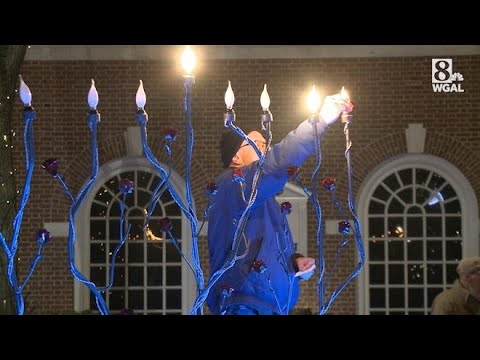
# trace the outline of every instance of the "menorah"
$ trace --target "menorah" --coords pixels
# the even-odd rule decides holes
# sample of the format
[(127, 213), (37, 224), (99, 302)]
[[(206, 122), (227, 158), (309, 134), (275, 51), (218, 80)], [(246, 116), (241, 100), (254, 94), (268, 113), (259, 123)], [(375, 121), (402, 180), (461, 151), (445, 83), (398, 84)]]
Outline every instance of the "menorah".
[[(233, 109), (235, 98), (230, 81), (225, 94), (226, 111), (224, 115), (224, 126), (248, 143), (255, 151), (259, 158), (254, 176), (250, 195), (246, 201), (247, 205), (237, 224), (231, 253), (221, 268), (210, 276), (206, 284), (201, 264), (198, 244), (200, 233), (216, 193), (216, 183), (207, 184), (205, 191), (209, 198), (209, 203), (203, 213), (203, 219), (199, 219), (195, 211), (190, 179), (194, 141), (191, 104), (193, 87), (195, 80), (193, 73), (195, 58), (190, 46), (186, 48), (182, 56), (184, 91), (185, 132), (186, 140), (185, 170), (186, 202), (182, 200), (170, 181), (172, 170), (172, 150), (169, 144), (176, 139), (176, 130), (170, 128), (165, 134), (167, 161), (166, 167), (159, 161), (148, 145), (147, 129), (148, 115), (145, 108), (147, 98), (141, 79), (136, 95), (137, 111), (134, 118), (140, 127), (141, 139), (145, 156), (155, 169), (161, 179), (152, 194), (145, 210), (144, 230), (148, 229), (151, 216), (163, 193), (168, 191), (189, 222), (191, 235), (191, 255), (184, 254), (172, 231), (172, 223), (167, 217), (160, 220), (160, 229), (168, 234), (169, 240), (179, 252), (196, 279), (197, 297), (189, 314), (196, 315), (203, 314), (203, 305), (212, 287), (224, 273), (233, 267), (238, 257), (239, 246), (252, 206), (255, 205), (258, 182), (262, 175), (262, 168), (272, 142), (272, 128), (273, 116), (270, 110), (270, 98), (265, 85), (261, 94), (260, 103), (263, 111), (261, 115), (261, 125), (267, 144), (265, 153), (261, 151), (255, 142), (239, 126), (235, 125), (235, 113)], [(354, 224), (352, 228), (340, 202), (335, 195), (335, 178), (331, 177), (325, 179), (321, 182), (322, 188), (330, 192), (333, 203), (344, 219), (339, 223), (339, 232), (342, 236), (333, 265), (327, 275), (323, 233), (322, 209), (318, 196), (318, 176), (321, 163), (320, 141), (315, 124), (320, 121), (318, 112), (321, 104), (320, 98), (314, 86), (308, 97), (311, 108), (310, 120), (316, 140), (316, 163), (311, 178), (311, 190), (302, 182), (299, 167), (291, 166), (285, 169), (291, 180), (302, 188), (314, 208), (317, 221), (317, 237), (319, 276), (317, 288), (319, 300), (319, 314), (325, 314), (338, 296), (359, 273), (363, 267), (365, 257), (359, 221), (355, 211), (350, 153), (352, 145), (349, 132), (349, 127), (353, 118), (351, 114), (343, 113), (341, 117), (343, 123), (346, 142), (345, 156), (347, 163), (348, 195), (348, 205)], [(99, 166), (96, 132), (100, 117), (97, 107), (98, 103), (98, 95), (93, 79), (88, 95), (89, 110), (87, 120), (91, 135), (91, 174), (89, 179), (76, 196), (72, 194), (65, 179), (60, 175), (56, 159), (48, 159), (43, 164), (44, 169), (58, 180), (71, 202), (69, 217), (68, 251), (70, 270), (75, 279), (85, 285), (95, 297), (97, 307), (101, 315), (108, 315), (109, 311), (103, 295), (113, 284), (115, 259), (120, 249), (127, 241), (130, 228), (126, 221), (124, 211), (126, 196), (132, 192), (134, 184), (130, 179), (121, 179), (120, 190), (123, 195), (120, 205), (121, 216), (120, 227), (120, 241), (111, 258), (108, 285), (99, 287), (80, 271), (75, 265), (74, 245), (76, 240), (75, 216), (91, 189), (96, 179)], [(18, 243), (18, 234), (28, 196), (34, 161), (32, 123), (36, 115), (31, 106), (31, 92), (21, 79), (21, 97), (24, 104), (25, 133), (24, 137), (27, 168), (27, 176), (21, 203), (14, 222), (14, 235), (10, 246), (0, 233), (0, 241), (8, 260), (8, 276), (16, 294), (18, 313), (23, 313), (22, 290), (39, 260), (42, 246), (50, 237), (46, 230), (39, 231), (38, 236), (39, 249), (29, 274), (23, 284), (19, 286), (14, 271), (14, 259)], [(342, 251), (349, 242), (347, 236), (353, 232), (355, 236), (358, 256), (358, 263), (348, 276), (327, 297), (327, 287)], [(292, 205), (285, 203), (281, 205), (282, 213), (289, 215)], [(343, 87), (342, 93), (348, 97)], [(226, 296), (230, 295), (226, 288)]]
[[(192, 237), (191, 255), (194, 265), (189, 264), (196, 278), (198, 296), (189, 314), (202, 314), (203, 305), (211, 288), (221, 277), (224, 273), (234, 266), (235, 262), (238, 258), (238, 252), (243, 232), (251, 209), (255, 202), (258, 182), (262, 172), (262, 167), (272, 140), (271, 124), (274, 119), (269, 109), (270, 99), (265, 84), (260, 100), (263, 111), (261, 118), (261, 124), (267, 143), (267, 152), (262, 153), (254, 141), (245, 134), (240, 127), (235, 125), (235, 115), (233, 108), (235, 98), (230, 81), (225, 96), (225, 102), (227, 110), (224, 116), (224, 125), (252, 146), (259, 158), (257, 169), (253, 178), (253, 183), (247, 205), (238, 222), (233, 241), (232, 250), (225, 263), (219, 270), (212, 274), (204, 288), (203, 272), (200, 265), (198, 247), (199, 226), (197, 217), (192, 206), (192, 194), (190, 182), (191, 159), (194, 139), (191, 117), (191, 93), (195, 78), (192, 72), (195, 64), (195, 59), (190, 47), (186, 47), (182, 57), (182, 64), (186, 73), (184, 77), (184, 108), (186, 116), (186, 184), (187, 204), (183, 204), (181, 199), (167, 180), (172, 169), (164, 169), (148, 147), (146, 125), (148, 118), (144, 108), (146, 101), (146, 95), (141, 80), (136, 99), (138, 109), (136, 118), (141, 128), (143, 148), (148, 159), (157, 170), (162, 180), (152, 196), (151, 206), (146, 219), (147, 224), (151, 210), (162, 191), (168, 188), (172, 196), (190, 222)], [(335, 178), (324, 179), (324, 188), (331, 192), (333, 202), (342, 215), (343, 219), (339, 224), (339, 231), (343, 238), (337, 249), (335, 261), (330, 272), (326, 275), (323, 235), (322, 212), (318, 197), (316, 185), (321, 162), (319, 136), (315, 133), (317, 162), (312, 177), (312, 190), (310, 191), (301, 183), (298, 170), (294, 170), (291, 178), (301, 185), (314, 207), (317, 220), (317, 244), (319, 257), (320, 271), (318, 283), (319, 305), (319, 314), (325, 314), (333, 302), (347, 285), (357, 276), (363, 267), (365, 256), (359, 221), (355, 210), (352, 180), (352, 171), (350, 153), (352, 144), (350, 138), (349, 127), (353, 118), (351, 114), (343, 113), (342, 118), (346, 140), (346, 147), (345, 156), (347, 160), (348, 178), (348, 203), (355, 227), (353, 231), (355, 235), (359, 261), (357, 265), (343, 282), (326, 298), (327, 286), (342, 251), (348, 243), (346, 237), (351, 231), (351, 226), (341, 206), (335, 195)], [(309, 120), (314, 123), (319, 121), (320, 98), (314, 86), (308, 97), (309, 104), (312, 112)], [(172, 241), (176, 242), (171, 233), (171, 223), (165, 220), (162, 225), (162, 229), (168, 232)], [(208, 183), (206, 193), (210, 196), (214, 196), (216, 191), (216, 184)], [(237, 177), (241, 183), (241, 171)], [(231, 289), (225, 289), (227, 297)], [(342, 94), (348, 96), (342, 87)], [(312, 131), (317, 131), (314, 125)], [(286, 169), (288, 173), (293, 169)], [(203, 214), (208, 217), (208, 212)]]

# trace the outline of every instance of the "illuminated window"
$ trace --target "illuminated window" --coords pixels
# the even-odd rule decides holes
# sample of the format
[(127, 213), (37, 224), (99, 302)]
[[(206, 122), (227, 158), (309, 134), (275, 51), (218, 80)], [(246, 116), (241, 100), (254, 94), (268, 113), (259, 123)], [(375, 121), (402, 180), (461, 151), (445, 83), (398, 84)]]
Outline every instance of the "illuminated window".
[[(151, 218), (150, 225), (146, 232), (143, 228), (145, 209), (152, 193), (160, 180), (158, 176), (149, 172), (138, 170), (133, 170), (111, 177), (97, 192), (90, 207), (90, 278), (99, 286), (105, 286), (109, 281), (109, 269), (112, 253), (119, 242), (120, 226), (120, 212), (119, 201), (121, 194), (118, 189), (119, 179), (126, 178), (134, 181), (135, 186), (132, 194), (127, 195), (125, 211), (127, 220), (131, 225), (129, 238), (116, 257), (114, 281), (112, 288), (105, 293), (107, 305), (111, 314), (119, 313), (122, 308), (132, 308), (135, 314), (182, 314), (182, 264), (180, 254), (158, 226), (158, 220), (167, 216), (173, 221), (173, 233), (181, 247), (182, 241), (182, 215), (180, 209), (167, 190), (164, 192)], [(90, 310), (97, 310), (94, 298), (90, 294)]]
[(463, 236), (462, 231), (462, 214), (459, 197), (450, 183), (435, 171), (420, 167), (410, 167), (392, 171), (383, 177), (367, 202), (368, 211), (366, 229), (368, 238), (365, 240), (367, 249), (366, 278), (366, 311), (371, 314), (428, 314), (434, 297), (440, 292), (451, 285), (456, 278), (455, 266), (462, 257)]

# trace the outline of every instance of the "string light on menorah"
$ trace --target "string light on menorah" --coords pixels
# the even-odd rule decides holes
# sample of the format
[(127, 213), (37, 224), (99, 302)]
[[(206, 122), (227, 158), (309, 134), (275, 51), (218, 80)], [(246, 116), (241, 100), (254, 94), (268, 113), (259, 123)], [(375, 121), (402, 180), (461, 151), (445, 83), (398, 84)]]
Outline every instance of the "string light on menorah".
[[(341, 115), (342, 121), (345, 125), (344, 131), (346, 138), (346, 149), (345, 154), (347, 162), (348, 200), (349, 208), (353, 218), (355, 226), (354, 233), (356, 240), (356, 245), (359, 261), (356, 266), (343, 282), (341, 282), (326, 298), (327, 288), (330, 279), (336, 268), (341, 252), (348, 242), (346, 236), (350, 233), (351, 227), (344, 212), (340, 202), (336, 197), (335, 192), (335, 185), (336, 179), (332, 177), (325, 178), (322, 182), (322, 187), (331, 193), (332, 200), (335, 206), (342, 216), (343, 220), (339, 222), (338, 231), (342, 236), (341, 242), (337, 249), (337, 253), (330, 271), (328, 275), (326, 273), (326, 263), (324, 249), (322, 210), (318, 200), (316, 184), (317, 184), (317, 176), (321, 161), (320, 143), (316, 131), (316, 125), (314, 128), (316, 143), (316, 164), (312, 176), (312, 190), (310, 193), (301, 182), (297, 169), (290, 169), (294, 179), (303, 187), (304, 191), (312, 202), (314, 207), (317, 221), (317, 242), (320, 271), (317, 287), (319, 302), (319, 314), (322, 315), (328, 311), (333, 302), (346, 287), (360, 272), (364, 265), (365, 256), (359, 221), (355, 211), (352, 181), (352, 170), (350, 158), (351, 141), (350, 140), (348, 129), (352, 119), (352, 115), (344, 111)], [(309, 119), (313, 124), (319, 121), (319, 116), (325, 118), (331, 118), (333, 114), (325, 113), (321, 113), (316, 115), (319, 108), (320, 98), (316, 91), (314, 85), (307, 98), (307, 101), (312, 114)], [(340, 95), (342, 98), (349, 99), (348, 94), (343, 86)], [(326, 110), (322, 107), (322, 111), (328, 111), (329, 107)]]
[(69, 267), (74, 279), (85, 285), (94, 297), (97, 308), (101, 315), (109, 315), (109, 310), (103, 294), (113, 286), (114, 279), (116, 258), (122, 246), (124, 246), (131, 228), (130, 224), (125, 227), (125, 206), (126, 196), (132, 192), (134, 185), (132, 181), (128, 179), (121, 179), (119, 182), (119, 191), (122, 195), (119, 201), (120, 211), (120, 218), (119, 243), (111, 254), (111, 259), (109, 265), (110, 270), (107, 277), (108, 281), (107, 285), (103, 287), (99, 287), (78, 269), (75, 263), (76, 226), (75, 222), (76, 214), (92, 188), (97, 176), (99, 168), (97, 136), (97, 126), (100, 121), (100, 115), (97, 109), (99, 101), (99, 96), (93, 79), (92, 78), (87, 98), (89, 109), (87, 116), (87, 121), (91, 136), (91, 174), (89, 179), (76, 196), (74, 196), (64, 178), (59, 171), (57, 159), (51, 158), (44, 161), (43, 167), (54, 179), (58, 180), (71, 202), (68, 220), (69, 225), (68, 244), (68, 253)]
[[(325, 314), (328, 310), (334, 300), (346, 286), (359, 272), (363, 266), (363, 245), (360, 234), (359, 224), (357, 223), (355, 234), (357, 241), (357, 246), (359, 254), (360, 262), (351, 274), (327, 297), (327, 286), (332, 274), (335, 269), (338, 258), (336, 258), (327, 277), (326, 268), (325, 248), (323, 236), (323, 228), (322, 209), (317, 194), (318, 173), (321, 165), (320, 135), (317, 125), (325, 127), (319, 124), (324, 121), (329, 125), (335, 121), (338, 116), (336, 108), (340, 104), (344, 104), (349, 95), (344, 92), (325, 99), (337, 105), (333, 106), (322, 106), (320, 113), (321, 98), (314, 85), (307, 97), (307, 102), (310, 109), (310, 114), (308, 117), (308, 121), (313, 127), (312, 131), (315, 144), (316, 162), (311, 178), (312, 188), (310, 192), (301, 182), (299, 176), (299, 168), (293, 164), (286, 169), (288, 175), (299, 183), (311, 202), (315, 209), (315, 214), (317, 221), (317, 242), (320, 270), (318, 286), (319, 308), (319, 314)], [(231, 83), (229, 83), (225, 98), (227, 109), (224, 119), (225, 126), (230, 128), (247, 141), (249, 140), (238, 127), (234, 126), (233, 122), (235, 118), (233, 110), (233, 103), (234, 97), (231, 88)], [(350, 231), (350, 224), (346, 221), (339, 222), (339, 232), (344, 238)], [(232, 267), (237, 253), (233, 252), (233, 254), (219, 271), (223, 272)], [(241, 223), (234, 237), (234, 247), (238, 245), (237, 241), (239, 233), (243, 224)], [(262, 107), (265, 112), (267, 102), (264, 97)], [(354, 208), (351, 208), (354, 219), (356, 219)], [(259, 165), (263, 163), (263, 158), (260, 157)], [(351, 170), (348, 174), (351, 183)], [(241, 175), (236, 177), (241, 180)], [(350, 200), (354, 195), (350, 194)], [(344, 239), (341, 244), (345, 244)], [(350, 162), (347, 166), (351, 167)], [(207, 285), (206, 289), (210, 287)]]
[[(144, 229), (147, 229), (149, 219), (153, 211), (163, 192), (168, 190), (174, 200), (189, 221), (192, 239), (191, 254), (192, 263), (186, 261), (193, 273), (196, 281), (198, 295), (202, 292), (204, 280), (203, 271), (201, 267), (198, 246), (198, 239), (201, 228), (198, 225), (198, 219), (193, 206), (193, 200), (190, 177), (192, 153), (194, 142), (194, 135), (191, 116), (191, 103), (192, 89), (195, 79), (193, 72), (195, 64), (195, 57), (191, 49), (188, 45), (183, 52), (181, 60), (185, 73), (183, 76), (184, 80), (184, 108), (186, 120), (186, 174), (185, 178), (186, 194), (186, 205), (169, 180), (171, 172), (171, 161), (168, 161), (168, 169), (165, 169), (155, 156), (148, 145), (147, 134), (148, 113), (145, 111), (146, 97), (142, 79), (136, 94), (136, 103), (137, 107), (136, 120), (140, 127), (143, 150), (146, 157), (157, 171), (161, 180), (157, 185), (150, 198), (146, 216)], [(172, 241), (183, 258), (187, 259), (175, 240), (171, 231), (170, 227), (166, 226), (163, 230), (169, 235)], [(169, 159), (171, 158), (171, 153), (170, 148), (166, 148)], [(204, 310), (200, 308), (195, 313), (202, 314)], [(164, 224), (168, 224), (168, 219), (162, 219)], [(171, 138), (171, 134), (166, 134), (165, 138)]]
[[(200, 309), (206, 300), (211, 289), (224, 273), (233, 267), (238, 259), (245, 255), (239, 253), (241, 242), (251, 209), (255, 202), (257, 195), (259, 181), (262, 174), (263, 163), (271, 145), (271, 123), (273, 120), (273, 116), (269, 109), (270, 103), (270, 98), (267, 91), (267, 86), (265, 85), (259, 100), (263, 110), (261, 117), (261, 122), (262, 128), (265, 132), (267, 141), (266, 148), (264, 153), (260, 150), (254, 140), (245, 134), (242, 129), (234, 124), (236, 117), (233, 107), (235, 101), (235, 97), (230, 80), (228, 84), (224, 97), (226, 111), (224, 114), (224, 126), (228, 128), (247, 142), (254, 150), (259, 158), (258, 165), (255, 170), (253, 177), (252, 186), (249, 198), (246, 199), (243, 173), (241, 168), (235, 169), (232, 173), (233, 181), (240, 185), (242, 196), (247, 206), (239, 218), (233, 239), (231, 250), (222, 266), (211, 275), (204, 289), (198, 295), (189, 314), (194, 314)], [(226, 297), (230, 296), (233, 290), (222, 291), (223, 303)], [(224, 285), (225, 289), (231, 289), (228, 284)]]
[[(365, 253), (362, 236), (361, 235), (361, 226), (356, 212), (354, 200), (352, 173), (351, 153), (352, 143), (349, 131), (349, 127), (352, 122), (353, 117), (350, 113), (350, 111), (344, 111), (341, 115), (341, 120), (344, 125), (344, 131), (346, 142), (346, 147), (345, 154), (347, 165), (348, 199), (348, 203), (354, 224), (354, 229), (352, 229), (355, 237), (358, 260), (357, 264), (351, 272), (342, 283), (340, 283), (330, 295), (328, 299), (320, 309), (320, 314), (325, 314), (333, 302), (345, 288), (360, 272), (363, 269), (365, 261)], [(339, 233), (345, 235), (349, 233), (351, 229), (351, 226), (344, 214), (343, 210), (336, 199), (334, 192), (335, 188), (333, 180), (333, 185), (328, 183), (324, 187), (331, 192), (333, 200), (339, 211), (345, 219), (339, 222)], [(341, 90), (341, 95), (346, 98), (349, 99), (348, 93), (343, 86)], [(347, 241), (343, 238), (338, 250), (337, 251), (337, 255), (341, 249), (342, 250)], [(336, 265), (336, 260), (334, 265)]]
[(52, 158), (47, 160), (42, 164), (45, 171), (59, 181), (71, 203), (69, 214), (68, 254), (69, 266), (74, 279), (85, 285), (95, 297), (95, 301), (100, 314), (105, 315), (109, 314), (106, 302), (96, 284), (88, 279), (76, 266), (75, 261), (75, 243), (76, 239), (75, 220), (75, 216), (86, 196), (89, 192), (97, 175), (99, 166), (98, 161), (97, 126), (100, 121), (100, 115), (97, 109), (99, 99), (94, 80), (92, 79), (90, 88), (87, 99), (89, 106), (87, 121), (91, 136), (91, 175), (89, 179), (76, 196), (73, 195), (66, 182), (63, 176), (59, 174), (57, 160)]
[(317, 285), (317, 289), (319, 302), (319, 309), (323, 309), (323, 300), (325, 295), (326, 287), (324, 280), (325, 279), (326, 263), (324, 251), (323, 222), (321, 205), (318, 198), (317, 191), (318, 174), (321, 166), (321, 155), (320, 142), (317, 125), (320, 121), (319, 111), (321, 103), (321, 98), (316, 89), (316, 85), (313, 86), (307, 97), (307, 105), (310, 111), (309, 121), (312, 125), (314, 133), (316, 162), (311, 178), (312, 189), (309, 198), (311, 201), (314, 208), (317, 225), (316, 238), (317, 244), (319, 271), (319, 277)]
[[(198, 221), (193, 205), (193, 198), (191, 186), (191, 165), (194, 141), (194, 132), (192, 122), (192, 118), (191, 99), (192, 89), (195, 79), (193, 72), (196, 62), (196, 58), (190, 46), (186, 46), (181, 58), (182, 65), (185, 72), (183, 76), (184, 80), (184, 106), (186, 125), (186, 143), (185, 162), (186, 166), (185, 171), (186, 195), (187, 200), (192, 238), (191, 255), (195, 270), (194, 274), (197, 282), (197, 295), (203, 290), (204, 280), (203, 271), (200, 264), (200, 257), (198, 243), (199, 230)], [(201, 314), (203, 310), (199, 309), (198, 313)]]
[[(45, 229), (38, 230), (34, 237), (37, 242), (37, 252), (30, 264), (29, 270), (23, 282), (19, 283), (15, 269), (15, 261), (21, 261), (16, 255), (19, 243), (19, 236), (25, 209), (29, 199), (31, 182), (34, 169), (34, 149), (33, 122), (36, 118), (36, 114), (32, 106), (32, 95), (30, 89), (19, 75), (20, 83), (20, 98), (24, 105), (23, 116), (25, 124), (23, 141), (24, 145), (26, 168), (26, 177), (20, 201), (20, 205), (16, 212), (13, 223), (12, 237), (9, 245), (5, 236), (0, 231), (0, 245), (6, 255), (7, 263), (7, 275), (9, 283), (13, 290), (16, 304), (16, 310), (18, 315), (23, 315), (25, 310), (23, 291), (31, 277), (42, 257), (43, 246), (51, 240), (50, 233)], [(12, 171), (9, 175), (13, 175)]]

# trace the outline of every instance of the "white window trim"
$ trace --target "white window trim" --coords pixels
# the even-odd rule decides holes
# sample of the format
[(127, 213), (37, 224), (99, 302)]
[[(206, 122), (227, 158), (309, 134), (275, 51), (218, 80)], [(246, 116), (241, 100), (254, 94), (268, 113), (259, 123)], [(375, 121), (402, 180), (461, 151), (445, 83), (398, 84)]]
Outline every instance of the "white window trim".
[[(111, 161), (101, 166), (96, 179), (75, 217), (76, 231), (75, 254), (75, 265), (88, 279), (90, 275), (90, 243), (89, 239), (90, 227), (90, 208), (95, 195), (105, 182), (109, 180), (111, 177), (127, 171), (144, 171), (158, 175), (157, 171), (145, 157), (126, 157)], [(191, 271), (183, 260), (182, 262), (182, 314), (188, 314), (194, 303), (196, 296), (196, 281)], [(89, 290), (85, 285), (76, 280), (74, 282), (74, 307), (75, 311), (80, 312), (89, 309)], [(191, 238), (191, 233), (189, 221), (182, 212), (182, 250), (186, 256), (190, 258)], [(185, 188), (185, 181), (178, 173), (172, 170), (169, 181), (182, 199), (182, 202), (186, 203)], [(165, 168), (167, 168), (166, 164), (160, 164)], [(193, 207), (195, 210), (195, 203)]]
[[(366, 177), (361, 186), (358, 193), (358, 202), (359, 216), (362, 227), (362, 236), (364, 240), (364, 245), (368, 246), (366, 226), (362, 226), (368, 221), (368, 204), (376, 188), (382, 181), (385, 174), (408, 168), (421, 167), (437, 173), (446, 179), (456, 191), (460, 203), (462, 215), (463, 252), (462, 256), (471, 256), (479, 254), (479, 228), (478, 205), (477, 198), (474, 190), (469, 182), (459, 169), (446, 160), (433, 155), (423, 154), (403, 154), (388, 160), (380, 164)], [(358, 314), (367, 314), (366, 293), (366, 273), (364, 269), (359, 276), (357, 292), (358, 296)]]

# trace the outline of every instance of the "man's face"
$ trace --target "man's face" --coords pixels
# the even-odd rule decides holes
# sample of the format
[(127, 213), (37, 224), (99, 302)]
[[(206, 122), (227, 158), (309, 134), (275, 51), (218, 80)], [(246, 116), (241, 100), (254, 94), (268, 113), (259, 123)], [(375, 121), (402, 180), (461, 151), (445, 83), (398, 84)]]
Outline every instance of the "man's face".
[[(247, 141), (244, 140), (241, 145), (236, 155), (239, 159), (240, 165), (242, 166), (246, 166), (259, 159), (254, 149), (249, 145)], [(257, 131), (251, 131), (248, 135), (256, 144), (260, 151), (264, 154), (266, 149), (266, 141), (262, 134)]]

